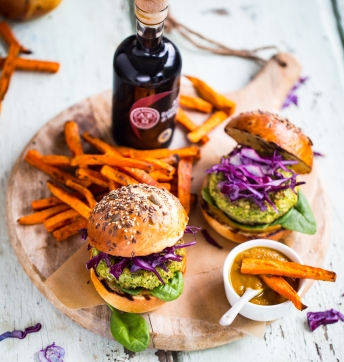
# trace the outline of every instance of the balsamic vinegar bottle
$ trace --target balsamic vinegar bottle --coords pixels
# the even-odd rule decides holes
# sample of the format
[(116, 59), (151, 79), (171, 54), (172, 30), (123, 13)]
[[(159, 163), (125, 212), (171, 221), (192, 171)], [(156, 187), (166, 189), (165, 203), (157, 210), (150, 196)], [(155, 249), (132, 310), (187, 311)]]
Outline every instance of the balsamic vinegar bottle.
[(164, 23), (168, 10), (168, 0), (135, 0), (135, 9), (137, 34), (126, 38), (118, 47), (115, 53), (113, 66), (114, 70), (112, 126), (113, 138), (117, 144), (140, 149), (151, 149), (168, 147), (172, 140), (175, 123), (175, 115), (177, 111), (181, 68), (182, 63), (180, 53), (174, 44), (163, 36)]

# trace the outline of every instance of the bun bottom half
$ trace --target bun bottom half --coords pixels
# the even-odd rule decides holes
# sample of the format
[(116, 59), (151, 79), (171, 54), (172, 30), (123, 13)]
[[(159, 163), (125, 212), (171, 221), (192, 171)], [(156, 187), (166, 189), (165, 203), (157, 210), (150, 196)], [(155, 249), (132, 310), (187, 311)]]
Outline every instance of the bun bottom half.
[[(132, 295), (125, 293), (121, 294), (113, 290), (100, 280), (96, 274), (93, 268), (89, 270), (90, 272), (91, 279), (95, 288), (102, 298), (109, 304), (120, 311), (132, 313), (143, 313), (151, 311), (160, 307), (167, 302), (165, 302), (151, 294), (146, 290), (142, 294), (136, 295)], [(186, 255), (181, 263), (183, 263), (182, 270), (183, 275), (185, 275), (186, 269)]]
[(217, 216), (213, 214), (208, 206), (207, 202), (201, 198), (201, 209), (203, 216), (210, 226), (221, 235), (227, 239), (232, 241), (236, 243), (242, 243), (250, 240), (261, 239), (268, 239), (278, 241), (283, 238), (289, 235), (292, 231), (281, 227), (275, 230), (267, 232), (257, 233), (251, 233), (238, 229), (236, 229), (220, 221)]

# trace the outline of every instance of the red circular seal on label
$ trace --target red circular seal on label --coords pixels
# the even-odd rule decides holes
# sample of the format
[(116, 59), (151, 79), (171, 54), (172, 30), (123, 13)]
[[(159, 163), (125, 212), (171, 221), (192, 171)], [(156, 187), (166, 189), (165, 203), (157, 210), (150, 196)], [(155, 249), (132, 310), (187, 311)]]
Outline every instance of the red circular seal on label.
[(159, 122), (160, 118), (160, 113), (156, 110), (152, 108), (145, 107), (141, 107), (133, 110), (130, 114), (130, 118), (131, 122), (136, 128), (143, 129), (149, 129), (153, 127)]

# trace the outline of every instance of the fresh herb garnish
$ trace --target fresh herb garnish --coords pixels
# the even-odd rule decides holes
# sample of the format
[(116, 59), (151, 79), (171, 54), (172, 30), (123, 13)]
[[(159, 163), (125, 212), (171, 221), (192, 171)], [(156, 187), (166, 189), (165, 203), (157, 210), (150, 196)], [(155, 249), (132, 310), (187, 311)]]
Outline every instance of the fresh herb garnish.
[(150, 293), (161, 300), (166, 301), (172, 301), (176, 299), (182, 294), (184, 287), (184, 280), (183, 276), (181, 272), (176, 272), (173, 278), (172, 278), (166, 283), (157, 287), (150, 291)]

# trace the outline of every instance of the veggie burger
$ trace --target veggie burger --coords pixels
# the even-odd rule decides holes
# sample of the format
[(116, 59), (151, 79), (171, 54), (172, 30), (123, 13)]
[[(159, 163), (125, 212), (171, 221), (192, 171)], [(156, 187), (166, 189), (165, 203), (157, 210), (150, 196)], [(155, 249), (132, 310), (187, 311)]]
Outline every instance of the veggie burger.
[(190, 232), (187, 227), (188, 217), (184, 209), (177, 198), (166, 190), (143, 184), (135, 184), (122, 187), (106, 195), (94, 208), (90, 217), (87, 231), (90, 242), (91, 259), (87, 262), (87, 268), (90, 269), (91, 279), (97, 291), (105, 301), (117, 309), (125, 312), (140, 313), (147, 312), (159, 307), (166, 302), (178, 298), (182, 292), (184, 284), (183, 275), (186, 269), (186, 260), (185, 247), (194, 245), (195, 241), (184, 245), (182, 238), (185, 232)]
[(258, 238), (265, 238), (278, 240), (286, 236), (294, 230), (308, 234), (314, 234), (316, 230), (316, 223), (311, 208), (299, 187), (305, 182), (298, 182), (297, 175), (311, 173), (313, 160), (312, 142), (303, 132), (286, 119), (273, 114), (257, 111), (253, 112), (242, 113), (230, 121), (225, 128), (226, 133), (238, 142), (237, 147), (228, 155), (223, 157), (219, 164), (213, 166), (206, 171), (208, 175), (203, 183), (201, 209), (205, 218), (214, 229), (226, 238), (239, 243)]

